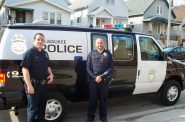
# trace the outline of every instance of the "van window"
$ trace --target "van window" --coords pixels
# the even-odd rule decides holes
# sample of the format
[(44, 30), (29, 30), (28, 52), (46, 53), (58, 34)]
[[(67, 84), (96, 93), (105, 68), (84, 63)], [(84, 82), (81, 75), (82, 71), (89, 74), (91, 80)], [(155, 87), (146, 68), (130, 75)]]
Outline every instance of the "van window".
[(106, 34), (98, 34), (95, 33), (91, 34), (91, 43), (92, 45), (91, 50), (96, 50), (96, 43), (95, 42), (97, 38), (102, 38), (105, 42), (105, 49), (108, 49), (108, 38)]
[(153, 39), (148, 37), (140, 37), (139, 40), (141, 55), (141, 60), (159, 60), (160, 58), (160, 51), (159, 47), (158, 47)]
[(121, 35), (113, 35), (112, 38), (113, 50), (113, 54), (114, 60), (131, 60), (133, 56), (133, 38), (132, 40), (131, 36)]

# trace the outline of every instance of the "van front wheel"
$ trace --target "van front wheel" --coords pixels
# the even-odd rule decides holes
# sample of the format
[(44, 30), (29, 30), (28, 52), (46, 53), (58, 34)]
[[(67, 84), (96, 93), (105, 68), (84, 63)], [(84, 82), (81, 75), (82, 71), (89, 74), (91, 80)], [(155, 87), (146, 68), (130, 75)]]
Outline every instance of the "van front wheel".
[(160, 91), (161, 92), (160, 95), (160, 102), (165, 105), (169, 105), (167, 106), (173, 105), (177, 102), (179, 98), (181, 93), (181, 89), (180, 85), (177, 81), (173, 80), (169, 80), (162, 88)]
[(45, 116), (45, 120), (49, 122), (57, 122), (61, 121), (64, 117), (67, 111), (67, 101), (63, 95), (61, 93), (57, 92), (53, 92), (49, 93), (46, 105)]

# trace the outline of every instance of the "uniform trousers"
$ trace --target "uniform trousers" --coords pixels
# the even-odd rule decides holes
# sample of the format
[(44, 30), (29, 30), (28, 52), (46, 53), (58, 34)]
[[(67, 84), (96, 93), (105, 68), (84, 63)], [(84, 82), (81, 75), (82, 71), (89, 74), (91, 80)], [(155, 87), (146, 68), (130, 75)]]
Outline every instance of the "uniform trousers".
[(108, 89), (108, 83), (103, 81), (99, 83), (95, 83), (97, 82), (93, 79), (90, 79), (89, 84), (89, 103), (88, 112), (87, 116), (89, 120), (94, 120), (96, 109), (98, 98), (99, 100), (99, 114), (100, 120), (103, 120), (107, 118), (107, 105)]
[(28, 105), (27, 106), (27, 118), (28, 122), (44, 122), (45, 120), (45, 113), (46, 103), (48, 91), (47, 90), (47, 84), (45, 84), (33, 83), (34, 90), (34, 94), (30, 94), (26, 92), (27, 96)]

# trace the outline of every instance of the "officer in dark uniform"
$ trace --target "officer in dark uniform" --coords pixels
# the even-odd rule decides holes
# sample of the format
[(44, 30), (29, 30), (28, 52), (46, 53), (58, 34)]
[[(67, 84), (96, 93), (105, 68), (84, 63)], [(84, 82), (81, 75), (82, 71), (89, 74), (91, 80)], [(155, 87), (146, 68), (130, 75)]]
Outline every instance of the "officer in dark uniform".
[(25, 53), (22, 63), (21, 63), (23, 75), (23, 79), (25, 83), (25, 89), (27, 97), (28, 104), (27, 107), (27, 114), (28, 122), (43, 122), (44, 120), (45, 114), (45, 110), (47, 95), (47, 84), (48, 84), (52, 83), (53, 79), (53, 75), (50, 67), (49, 66), (49, 58), (47, 52), (46, 53), (43, 49), (45, 38), (43, 34), (41, 33), (36, 33), (34, 37), (34, 46)]
[(110, 75), (111, 75), (113, 68), (113, 61), (111, 53), (104, 48), (104, 40), (100, 38), (99, 38), (97, 39), (96, 40), (96, 46), (97, 50), (94, 50), (88, 54), (86, 66), (87, 66), (87, 71), (90, 77), (89, 78), (89, 104), (87, 118), (87, 122), (91, 122), (94, 120), (97, 103), (98, 97), (99, 99), (99, 116), (101, 121), (103, 122), (107, 122), (107, 106), (108, 88), (108, 82), (107, 80)]

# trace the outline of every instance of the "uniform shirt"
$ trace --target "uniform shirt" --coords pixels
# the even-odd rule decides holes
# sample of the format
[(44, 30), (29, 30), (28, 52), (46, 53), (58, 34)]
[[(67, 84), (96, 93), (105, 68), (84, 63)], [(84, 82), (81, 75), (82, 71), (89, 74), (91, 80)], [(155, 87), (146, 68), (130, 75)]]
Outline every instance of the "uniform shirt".
[(100, 54), (97, 50), (93, 50), (95, 51), (90, 52), (87, 57), (87, 61), (86, 65), (87, 67), (87, 71), (90, 76), (95, 79), (97, 75), (101, 75), (103, 78), (111, 74), (113, 69), (113, 62), (112, 55), (109, 51), (105, 50), (101, 53)]
[(48, 75), (48, 74), (49, 58), (47, 52), (43, 50), (40, 52), (35, 48), (37, 47), (33, 47), (27, 51), (24, 56), (23, 60), (21, 64), (21, 66), (28, 69), (30, 74), (30, 77), (33, 78), (40, 80), (42, 79), (46, 79)]

